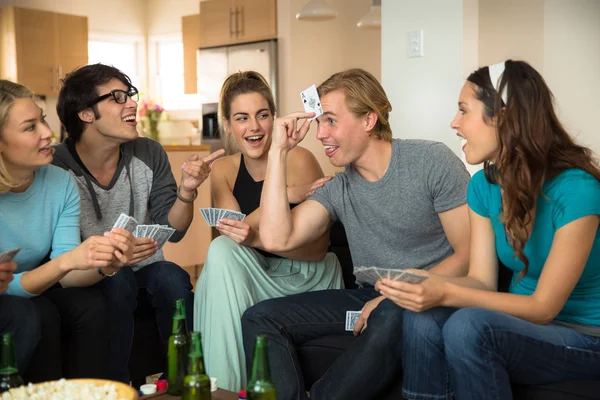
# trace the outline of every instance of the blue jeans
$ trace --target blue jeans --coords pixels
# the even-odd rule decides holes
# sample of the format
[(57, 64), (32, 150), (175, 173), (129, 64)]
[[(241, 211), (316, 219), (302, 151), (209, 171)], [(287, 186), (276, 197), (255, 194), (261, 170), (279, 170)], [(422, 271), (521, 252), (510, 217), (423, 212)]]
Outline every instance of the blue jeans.
[(41, 336), (41, 319), (37, 309), (31, 300), (24, 298), (5, 294), (0, 296), (0, 333), (12, 332), (15, 348), (17, 367), (22, 377), (26, 368), (37, 346)]
[(110, 317), (109, 350), (110, 357), (109, 366), (109, 377), (114, 380), (129, 383), (129, 374), (128, 365), (134, 334), (134, 312), (137, 306), (138, 290), (142, 288), (146, 289), (151, 304), (154, 310), (162, 344), (161, 349), (148, 349), (148, 351), (162, 351), (165, 355), (167, 342), (172, 330), (172, 318), (173, 304), (176, 299), (183, 298), (185, 302), (187, 323), (189, 329), (193, 328), (193, 302), (194, 298), (189, 274), (176, 264), (166, 261), (160, 261), (148, 265), (135, 272), (130, 268), (123, 268), (114, 276), (105, 278), (96, 285), (102, 292), (107, 299)]
[[(269, 340), (269, 359), (273, 381), (278, 389), (278, 400), (307, 399), (304, 380), (295, 347), (315, 338), (330, 335), (353, 335), (345, 329), (346, 311), (358, 311), (368, 301), (380, 295), (371, 287), (360, 289), (346, 289), (311, 292), (263, 301), (248, 309), (242, 317), (242, 325), (245, 355), (249, 373), (251, 369), (254, 342), (256, 334), (266, 334)], [(312, 400), (361, 399), (375, 398), (401, 374), (401, 338), (403, 309), (388, 300), (383, 300), (369, 316), (368, 326), (352, 345), (338, 358), (321, 379), (314, 384), (310, 391)]]
[(536, 385), (568, 380), (600, 379), (600, 338), (585, 335), (570, 328), (553, 324), (541, 325), (499, 312), (478, 308), (457, 309), (438, 307), (419, 314), (408, 311), (404, 312), (403, 346), (403, 367), (404, 371), (403, 396), (407, 399), (415, 400), (450, 399), (452, 395), (461, 400), (480, 399), (499, 400), (512, 399), (511, 382), (522, 385)]

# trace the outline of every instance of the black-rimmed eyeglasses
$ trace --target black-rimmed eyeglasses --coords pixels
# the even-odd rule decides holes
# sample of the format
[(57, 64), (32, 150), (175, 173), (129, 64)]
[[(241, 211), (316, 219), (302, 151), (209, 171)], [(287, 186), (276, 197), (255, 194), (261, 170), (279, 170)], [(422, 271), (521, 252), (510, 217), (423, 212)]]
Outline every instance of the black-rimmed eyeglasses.
[(133, 101), (138, 102), (139, 96), (137, 88), (131, 86), (128, 91), (116, 89), (106, 94), (100, 96), (95, 99), (90, 105), (90, 107), (94, 105), (103, 100), (112, 96), (114, 98), (115, 102), (119, 104), (125, 104), (129, 96)]

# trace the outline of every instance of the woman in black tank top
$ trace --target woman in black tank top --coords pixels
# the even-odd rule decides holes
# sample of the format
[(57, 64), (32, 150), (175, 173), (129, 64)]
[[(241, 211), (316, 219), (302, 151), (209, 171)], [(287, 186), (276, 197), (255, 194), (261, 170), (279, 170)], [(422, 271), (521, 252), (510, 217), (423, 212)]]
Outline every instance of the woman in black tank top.
[[(246, 373), (241, 331), (241, 315), (248, 308), (262, 300), (309, 291), (341, 288), (343, 284), (340, 266), (334, 254), (325, 254), (328, 244), (328, 233), (308, 246), (286, 254), (271, 254), (263, 250), (258, 233), (259, 208), (275, 112), (275, 104), (270, 88), (262, 76), (255, 72), (239, 72), (228, 77), (222, 87), (219, 105), (219, 115), (223, 134), (227, 135), (228, 141), (234, 142), (239, 152), (217, 160), (212, 167), (211, 186), (214, 207), (239, 211), (247, 215), (243, 221), (223, 219), (216, 225), (221, 236), (212, 241), (195, 291), (194, 328), (201, 331), (207, 369), (217, 378), (220, 387), (236, 391), (246, 386)], [(308, 150), (298, 147), (289, 153), (290, 171), (288, 181), (292, 186), (288, 188), (288, 201), (295, 204), (302, 202), (308, 194), (327, 181), (316, 159)]]

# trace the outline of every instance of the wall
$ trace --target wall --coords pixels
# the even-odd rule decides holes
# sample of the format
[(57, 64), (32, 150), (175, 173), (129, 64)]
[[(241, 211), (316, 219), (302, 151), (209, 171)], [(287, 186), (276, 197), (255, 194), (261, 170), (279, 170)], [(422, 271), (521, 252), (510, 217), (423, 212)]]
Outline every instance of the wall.
[[(340, 13), (336, 19), (318, 22), (299, 21), (294, 16), (307, 4), (307, 0), (278, 0), (279, 70), (279, 114), (283, 115), (303, 109), (299, 94), (312, 84), (319, 84), (334, 73), (352, 67), (362, 68), (372, 73), (379, 79), (381, 75), (381, 30), (366, 30), (356, 27), (357, 21), (369, 11), (372, 0), (328, 0), (328, 4)], [(314, 124), (302, 145), (314, 153), (326, 174), (332, 174), (340, 169), (331, 166), (320, 142), (316, 140), (316, 130)]]
[[(395, 138), (416, 138), (440, 141), (446, 143), (456, 154), (460, 154), (460, 144), (449, 125), (456, 111), (456, 104), (463, 81), (463, 2), (459, 0), (384, 0), (382, 6), (382, 81), (393, 108), (390, 120)], [(423, 29), (424, 58), (407, 58), (408, 31)]]
[[(114, 0), (92, 1), (52, 0), (0, 0), (0, 7), (13, 6), (86, 16), (88, 17), (88, 26), (91, 37), (93, 33), (104, 35), (122, 34), (137, 38), (146, 38), (146, 0)], [(60, 123), (56, 114), (56, 97), (48, 97), (46, 103), (47, 119), (52, 130), (57, 134), (60, 130)], [(145, 60), (145, 39), (141, 44), (139, 52), (141, 59)], [(140, 76), (145, 80), (146, 72), (146, 63), (140, 67)]]
[(544, 10), (544, 39), (543, 49), (544, 77), (554, 94), (556, 99), (559, 116), (567, 128), (578, 140), (582, 144), (590, 147), (600, 157), (600, 134), (597, 116), (600, 110), (600, 39), (600, 0), (546, 0)]
[(147, 27), (148, 35), (181, 34), (181, 17), (188, 15), (198, 14), (200, 9), (199, 4), (199, 0), (146, 0), (147, 8), (146, 14), (147, 18)]

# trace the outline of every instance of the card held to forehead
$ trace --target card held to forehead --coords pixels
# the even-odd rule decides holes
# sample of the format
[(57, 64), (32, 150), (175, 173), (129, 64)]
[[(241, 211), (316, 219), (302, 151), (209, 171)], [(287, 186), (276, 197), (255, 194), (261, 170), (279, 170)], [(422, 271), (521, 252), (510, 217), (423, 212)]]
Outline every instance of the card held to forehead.
[(317, 90), (314, 84), (307, 89), (301, 92), (301, 99), (302, 99), (305, 112), (313, 112), (317, 115), (309, 120), (313, 120), (323, 114), (321, 103)]

